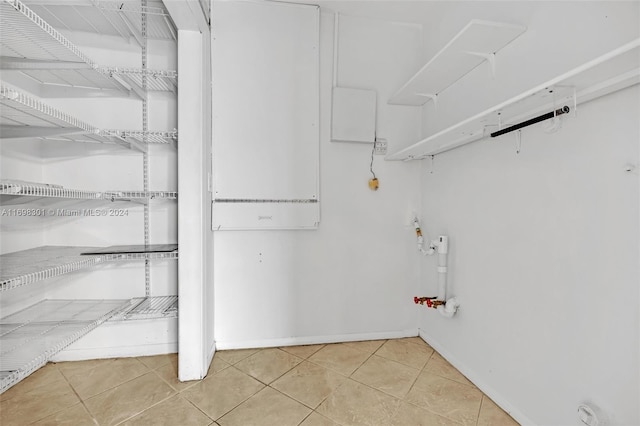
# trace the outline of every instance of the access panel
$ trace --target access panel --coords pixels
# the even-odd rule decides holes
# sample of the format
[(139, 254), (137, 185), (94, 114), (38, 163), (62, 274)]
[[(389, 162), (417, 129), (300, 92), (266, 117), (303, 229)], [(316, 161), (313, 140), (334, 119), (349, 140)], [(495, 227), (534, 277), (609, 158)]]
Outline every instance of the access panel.
[(316, 228), (319, 221), (319, 10), (317, 6), (270, 2), (231, 1), (214, 3), (212, 27), (213, 122), (213, 229), (283, 229)]

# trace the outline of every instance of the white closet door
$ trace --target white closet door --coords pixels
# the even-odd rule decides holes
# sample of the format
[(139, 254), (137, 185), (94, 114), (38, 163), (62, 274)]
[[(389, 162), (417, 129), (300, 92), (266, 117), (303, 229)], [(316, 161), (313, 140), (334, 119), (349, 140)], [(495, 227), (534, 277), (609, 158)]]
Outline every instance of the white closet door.
[(319, 131), (319, 11), (317, 6), (271, 2), (228, 1), (214, 3), (212, 28), (213, 116), (214, 229), (288, 229), (316, 227), (319, 219), (318, 189)]

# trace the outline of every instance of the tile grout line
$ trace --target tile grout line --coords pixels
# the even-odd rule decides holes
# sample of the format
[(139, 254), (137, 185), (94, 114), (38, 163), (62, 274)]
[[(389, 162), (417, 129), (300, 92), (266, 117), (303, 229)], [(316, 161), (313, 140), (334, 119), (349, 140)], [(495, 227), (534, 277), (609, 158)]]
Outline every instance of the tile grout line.
[[(165, 363), (157, 366), (154, 368), (146, 365), (140, 358), (145, 358), (148, 356), (139, 356), (137, 357), (132, 357), (134, 358), (142, 364), (146, 366), (148, 368), (153, 371), (155, 371), (167, 365), (171, 364), (171, 360), (169, 360)], [(162, 355), (152, 355), (148, 357), (160, 356)], [(165, 354), (168, 355), (173, 355), (173, 353), (169, 354)]]
[[(412, 383), (407, 392), (403, 397), (399, 397), (395, 395), (389, 393), (381, 389), (376, 388), (355, 378), (351, 377), (347, 377), (357, 383), (358, 383), (383, 393), (388, 396), (404, 401), (404, 399), (408, 394), (412, 388), (414, 383), (416, 382), (419, 376), (421, 371), (416, 369), (413, 369), (419, 372), (415, 379), (413, 379)], [(397, 362), (398, 361), (388, 360), (393, 362)], [(406, 365), (402, 364), (400, 364), (404, 366)]]
[[(283, 348), (291, 347), (310, 346), (315, 346), (316, 344), (312, 344), (308, 345), (301, 345), (283, 346), (277, 347), (277, 348), (286, 352), (292, 355), (300, 357), (297, 355), (293, 354), (289, 352), (285, 349)], [(321, 347), (317, 349), (306, 357), (305, 360), (309, 360), (307, 359), (312, 356), (319, 351), (324, 348), (328, 344), (317, 344), (317, 345), (321, 346)]]
[[(315, 365), (324, 368), (341, 375), (342, 376), (347, 378), (351, 378), (351, 375), (365, 363), (379, 348), (378, 348), (365, 359), (362, 363), (358, 365), (355, 370), (347, 375), (343, 374), (343, 373), (338, 371), (333, 368), (325, 366), (313, 361), (308, 358), (306, 360)], [(358, 350), (360, 349), (351, 348), (360, 352), (364, 352), (366, 351)], [(349, 342), (339, 342), (338, 344), (351, 343)], [(385, 340), (385, 344), (386, 342), (388, 340)], [(382, 347), (383, 343), (380, 347)]]
[[(401, 402), (405, 402), (413, 406), (442, 417), (455, 423), (462, 424), (458, 421), (434, 412), (422, 406), (418, 405), (406, 400), (406, 397), (413, 389), (417, 381), (420, 376), (425, 370), (430, 361), (434, 358), (434, 354), (438, 352), (425, 342), (425, 343), (432, 351), (424, 365), (419, 369), (419, 372), (408, 391), (406, 395), (402, 398), (398, 398)], [(448, 378), (442, 377), (442, 378), (458, 383)], [(414, 343), (417, 345), (422, 345), (419, 343)], [(407, 365), (403, 363), (399, 364)], [(382, 358), (389, 359), (384, 357)], [(397, 409), (395, 414), (397, 413)]]
[[(320, 348), (306, 358), (301, 357), (286, 351), (280, 347), (276, 347), (273, 349), (277, 349), (289, 355), (301, 360), (301, 361), (292, 367), (287, 370), (279, 376), (274, 379), (269, 383), (265, 383), (256, 377), (255, 377), (250, 374), (243, 371), (236, 367), (237, 370), (245, 374), (261, 383), (265, 385), (265, 387), (269, 387), (290, 398), (291, 397), (283, 393), (277, 389), (271, 386), (274, 383), (281, 378), (306, 361), (313, 363), (314, 365), (318, 365), (308, 360), (308, 358), (323, 348)], [(259, 351), (247, 357), (238, 362), (238, 363), (247, 359), (250, 357), (255, 355), (261, 351)], [(306, 406), (306, 405), (300, 401), (299, 402)], [(313, 410), (313, 408), (307, 406), (309, 408)], [(296, 401), (298, 401), (294, 398), (291, 398)], [(270, 349), (268, 348), (262, 348), (265, 349)]]
[[(301, 361), (292, 367), (287, 370), (279, 376), (274, 379), (269, 383), (265, 383), (256, 377), (239, 369), (237, 369), (250, 377), (251, 377), (263, 384), (267, 387), (271, 387), (271, 384), (278, 380), (285, 375), (305, 361), (305, 359), (289, 353), (285, 351), (278, 348), (275, 348), (289, 355), (301, 360)], [(278, 390), (276, 389), (274, 388), (274, 390)], [(244, 358), (247, 359), (249, 358)]]
[[(138, 362), (148, 370), (142, 374), (138, 375), (117, 385), (107, 389), (97, 394), (91, 396), (87, 398), (87, 400), (98, 396), (118, 388), (150, 373), (152, 373), (163, 382), (166, 383), (161, 377), (159, 377), (155, 371), (137, 359), (139, 357), (131, 357)], [(116, 424), (117, 425), (121, 424), (126, 421), (142, 413), (148, 409), (170, 398), (171, 394), (169, 397), (163, 399), (141, 411), (136, 413), (129, 417)], [(85, 403), (85, 400), (83, 399), (76, 393), (76, 394), (80, 399), (83, 405), (87, 410), (92, 417), (95, 423), (99, 425), (99, 423), (93, 414), (88, 408)], [(168, 384), (166, 385), (176, 394), (178, 393)], [(74, 391), (73, 386), (69, 383)], [(123, 359), (121, 358), (114, 358), (117, 359)]]
[(216, 421), (217, 420), (213, 419), (198, 407), (191, 401), (187, 398), (180, 395), (181, 392), (177, 394), (179, 396), (185, 401), (201, 413), (206, 417), (212, 421), (211, 425), (212, 424), (216, 422)]
[(88, 413), (94, 423), (94, 424), (99, 425), (99, 423), (93, 414), (88, 408), (85, 403), (84, 399), (80, 397), (80, 396), (75, 389), (66, 376), (58, 367), (58, 363), (54, 363), (56, 369), (60, 374), (63, 378), (63, 379), (68, 385), (74, 393), (87, 413)]
[[(340, 375), (346, 379), (349, 379), (370, 389), (376, 391), (380, 392), (384, 394), (400, 401), (400, 402), (404, 401), (404, 398), (399, 398), (395, 396), (375, 388), (365, 383), (359, 381), (352, 377), (355, 372), (360, 368), (384, 346), (388, 341), (393, 339), (386, 339), (375, 351), (371, 352), (367, 358), (351, 373), (347, 376), (329, 367), (324, 366), (316, 363), (308, 359), (306, 360), (317, 366), (331, 371)], [(342, 387), (344, 384), (343, 382), (324, 398), (321, 401), (316, 407), (317, 408), (312, 408), (313, 411), (322, 416), (321, 414), (316, 411), (319, 406), (325, 401), (334, 393)], [(404, 366), (411, 368), (411, 367), (406, 365), (406, 364), (395, 361)], [(393, 414), (395, 415), (400, 406), (398, 406)], [(390, 360), (388, 358), (376, 355), (386, 360)], [(350, 343), (348, 342), (342, 342), (337, 344), (346, 343)], [(366, 351), (358, 350), (361, 352), (365, 352)], [(422, 370), (420, 370), (418, 375), (419, 375)], [(335, 422), (332, 418), (331, 420)], [(352, 349), (359, 350), (354, 348)], [(303, 403), (303, 405), (307, 405)]]
[(485, 399), (485, 397), (484, 392), (481, 399), (481, 402), (480, 406), (478, 410), (478, 413), (476, 421), (476, 426), (480, 425), (479, 424), (480, 414), (482, 410), (482, 406), (483, 406)]
[[(130, 416), (115, 424), (115, 426), (120, 425), (129, 420), (143, 413), (151, 408), (156, 406), (165, 401), (178, 394), (178, 392), (169, 384), (165, 381), (157, 374), (155, 370), (148, 366), (138, 359), (140, 357), (132, 357), (147, 369), (148, 371), (142, 374), (124, 382), (118, 385), (108, 389), (98, 394), (92, 396), (86, 399), (93, 398), (104, 393), (108, 391), (113, 390), (133, 381), (150, 373), (152, 373), (159, 379), (169, 387), (173, 393), (139, 412), (137, 412)], [(96, 424), (100, 424), (97, 421), (96, 419)], [(163, 365), (157, 368), (165, 366)]]
[(301, 420), (297, 425), (298, 426), (300, 426), (303, 422), (304, 424), (305, 420), (309, 418), (309, 417), (316, 411), (312, 409), (310, 413)]
[[(420, 370), (419, 374), (418, 375), (412, 384), (409, 390), (405, 396), (405, 397), (412, 391), (420, 376), (425, 370), (425, 369), (429, 362), (433, 357), (433, 355), (436, 351), (432, 347), (432, 352), (427, 360)], [(406, 402), (410, 403), (409, 401)]]
[[(248, 350), (255, 350), (255, 352), (244, 357), (234, 362), (231, 362), (224, 359), (224, 357), (221, 357), (221, 360), (224, 361), (231, 366), (236, 366), (234, 365), (264, 350), (269, 348), (246, 348), (244, 349), (235, 349), (229, 350), (227, 351)], [(221, 352), (225, 352), (223, 351), (216, 351), (216, 353)], [(215, 353), (214, 356), (215, 358)]]
[[(464, 383), (448, 377), (442, 375), (438, 373), (432, 373), (432, 374), (442, 378), (448, 379), (449, 380), (466, 386), (471, 387), (479, 391), (484, 395), (484, 393), (480, 389), (455, 367), (450, 363), (440, 354), (436, 351), (434, 349), (434, 354), (437, 354), (442, 360), (448, 364), (456, 371), (466, 379), (469, 383)], [(433, 358), (433, 356), (429, 359)]]
[[(458, 421), (450, 418), (446, 416), (436, 413), (420, 405), (407, 401), (403, 397), (403, 401), (413, 406), (424, 410), (435, 415), (442, 417), (457, 424), (463, 424)], [(432, 352), (424, 366), (422, 367), (418, 376), (411, 387), (407, 395), (409, 394), (415, 385), (419, 377), (425, 370), (430, 361), (433, 359), (435, 354), (441, 355), (434, 349), (430, 345), (426, 344), (432, 349)], [(446, 380), (450, 381), (455, 383), (462, 384), (454, 380), (442, 376), (438, 374), (432, 373), (435, 375)], [(481, 399), (481, 405), (484, 397), (484, 393), (478, 389), (478, 391), (482, 394)], [(476, 418), (476, 426), (479, 418), (479, 410), (478, 412), (478, 418)]]
[[(348, 377), (352, 380), (358, 383), (361, 383), (355, 379), (351, 378), (355, 373), (357, 371), (372, 357), (385, 345), (386, 345), (389, 340), (390, 339), (386, 339), (383, 344), (374, 351), (373, 352), (365, 361)], [(398, 400), (398, 405), (391, 415), (390, 417), (391, 421), (396, 415), (402, 404), (402, 401), (404, 401), (404, 398), (398, 398), (393, 395), (390, 395), (393, 398), (394, 398)], [(385, 394), (385, 395), (389, 395), (385, 392), (384, 392), (379, 389), (375, 389), (376, 390)], [(378, 355), (377, 356), (381, 358), (386, 359), (385, 357)], [(368, 386), (367, 384), (363, 383), (362, 382), (363, 385)], [(372, 389), (374, 389), (373, 387), (369, 386)], [(417, 379), (418, 376), (416, 376), (416, 381)], [(417, 374), (420, 375), (420, 372)]]
[[(434, 352), (436, 351), (431, 348), (433, 352), (429, 355), (429, 357), (423, 366), (419, 369), (418, 374), (412, 383), (404, 397), (400, 398), (397, 398), (404, 402), (404, 399), (410, 392), (417, 381), (420, 375), (421, 374), (431, 358), (432, 358)], [(389, 358), (380, 355), (376, 355), (386, 360), (392, 361), (407, 367), (412, 368), (412, 367), (406, 364), (399, 361), (389, 359)], [(389, 339), (384, 342), (371, 356), (372, 356), (378, 352), (384, 345), (384, 344), (393, 339)], [(359, 383), (361, 383), (360, 382), (354, 379), (352, 379)], [(415, 343), (416, 345), (420, 345), (419, 343)], [(380, 391), (388, 395), (386, 392)], [(414, 343), (412, 342), (408, 341), (410, 342), (408, 343)], [(396, 396), (390, 395), (394, 397)], [(362, 383), (365, 385), (367, 384)]]
[(132, 419), (154, 407), (164, 402), (177, 395), (178, 393), (174, 391), (174, 393), (161, 400), (145, 409), (130, 416), (115, 424), (114, 426), (122, 425), (125, 422)]
[[(177, 391), (177, 395), (201, 413), (206, 417), (212, 421), (211, 425), (217, 421), (214, 419), (202, 410), (189, 399), (181, 394), (182, 393), (193, 388), (197, 385), (201, 383), (208, 377), (213, 377), (217, 373), (226, 369), (233, 366), (233, 365), (223, 360), (227, 365), (219, 371), (212, 372), (211, 376), (207, 375), (203, 378), (194, 382), (193, 385), (179, 391)], [(219, 417), (220, 418), (228, 413), (226, 413)], [(236, 408), (231, 409), (229, 412)]]
[[(346, 378), (351, 380), (368, 388), (375, 391), (380, 392), (393, 398), (396, 399), (400, 402), (403, 402), (400, 398), (387, 394), (387, 393), (368, 385), (360, 382), (352, 377), (355, 372), (360, 368), (384, 346), (390, 339), (386, 339), (376, 350), (369, 354), (369, 356), (352, 372)], [(342, 387), (345, 384), (343, 383), (339, 386), (328, 395), (323, 400), (318, 406), (318, 407), (332, 394)], [(393, 418), (397, 412), (401, 404), (398, 405), (390, 417)], [(333, 419), (329, 419), (335, 423), (342, 424)]]
[[(157, 371), (158, 370), (153, 370), (157, 377), (159, 378), (170, 387), (178, 394), (179, 394), (183, 391), (187, 390), (201, 382), (205, 378), (198, 380), (194, 380), (192, 384), (188, 386), (181, 390), (175, 389), (174, 386), (161, 376), (160, 375)], [(179, 383), (183, 383), (185, 382), (181, 382)]]
[[(137, 376), (131, 378), (119, 384), (106, 389), (94, 395), (87, 397), (86, 400), (90, 399), (103, 394), (106, 392), (121, 386), (132, 381), (149, 373), (153, 371), (134, 357), (125, 357), (121, 358), (113, 358), (114, 361), (120, 359), (126, 359), (124, 358), (134, 359), (142, 365), (147, 371)], [(86, 399), (79, 398), (84, 402)], [(63, 372), (62, 375), (67, 379)], [(73, 387), (69, 381), (70, 386)], [(96, 369), (95, 367), (90, 370)]]
[[(298, 399), (283, 392), (278, 389), (271, 386), (272, 385), (268, 385), (266, 386), (277, 392), (290, 399), (299, 403), (305, 407), (310, 409), (313, 413), (315, 411), (317, 407), (319, 407), (325, 399), (343, 385), (341, 384), (328, 395), (324, 398), (321, 401), (315, 408), (311, 407), (304, 402), (299, 400)], [(342, 376), (343, 377), (347, 378), (348, 377)], [(275, 381), (271, 383), (273, 383), (276, 381), (274, 380)], [(293, 369), (289, 370), (290, 371)]]
[[(357, 383), (361, 383), (351, 378), (351, 376), (385, 344), (389, 340), (387, 339), (361, 363), (347, 376), (337, 371), (313, 362), (309, 358), (327, 346), (327, 344), (325, 344), (306, 358), (302, 358), (296, 355), (290, 353), (284, 350), (279, 347), (275, 348), (284, 352), (301, 360), (300, 362), (267, 384), (263, 382), (251, 375), (242, 371), (236, 367), (237, 370), (244, 374), (248, 375), (267, 387), (311, 410), (311, 412), (298, 424), (300, 424), (315, 411), (318, 415), (322, 415), (316, 412), (316, 410), (331, 394), (339, 389), (343, 384), (340, 385), (324, 398), (322, 400), (315, 408), (310, 407), (303, 402), (292, 397), (271, 386), (270, 385), (297, 367), (305, 361), (307, 361), (317, 366), (328, 370), (338, 374), (346, 379), (354, 380)], [(265, 389), (263, 388), (243, 401), (235, 407), (219, 418), (221, 418), (232, 412), (234, 410), (240, 405), (263, 390)], [(349, 346), (347, 346), (362, 353), (367, 353), (365, 351)], [(260, 352), (259, 351), (237, 362), (236, 364)], [(350, 342), (340, 342), (336, 344), (340, 344), (348, 343)], [(372, 388), (370, 389), (377, 390)]]
[[(311, 410), (311, 412), (298, 424), (301, 424), (306, 418), (312, 414), (315, 410), (302, 402), (290, 396), (271, 386), (276, 381), (309, 359), (302, 358), (277, 347), (273, 349), (277, 349), (289, 355), (301, 360), (301, 361), (274, 379), (269, 383), (265, 383), (252, 375), (241, 370), (233, 365), (228, 365), (231, 367), (235, 367), (237, 371), (250, 377), (257, 381), (264, 386), (259, 390), (241, 402), (223, 415), (218, 418), (220, 419), (233, 411), (251, 398), (255, 396), (266, 388), (269, 388), (277, 392), (285, 397), (298, 403)], [(245, 360), (257, 354), (265, 349), (271, 349), (269, 348), (262, 348), (257, 352), (237, 362), (236, 364)]]
[(264, 386), (258, 390), (239, 402), (239, 403), (234, 406), (229, 410), (216, 419), (214, 419), (214, 422), (216, 422), (223, 417), (227, 415), (236, 409), (245, 402), (256, 395), (267, 387), (267, 385), (265, 385), (261, 382), (249, 375), (245, 373), (233, 365), (231, 365), (227, 368), (233, 368), (240, 373), (252, 378), (260, 383), (260, 384)]

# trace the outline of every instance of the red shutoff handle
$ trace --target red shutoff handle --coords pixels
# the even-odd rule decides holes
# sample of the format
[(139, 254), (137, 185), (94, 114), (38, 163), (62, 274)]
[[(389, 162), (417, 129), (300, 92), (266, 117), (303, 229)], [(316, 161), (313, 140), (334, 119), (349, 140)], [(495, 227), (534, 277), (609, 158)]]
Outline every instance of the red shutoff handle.
[(440, 304), (442, 304), (442, 302), (438, 301), (436, 297), (419, 297), (415, 296), (414, 299), (414, 303), (417, 304), (425, 304), (425, 301), (428, 308), (434, 308), (436, 307)]

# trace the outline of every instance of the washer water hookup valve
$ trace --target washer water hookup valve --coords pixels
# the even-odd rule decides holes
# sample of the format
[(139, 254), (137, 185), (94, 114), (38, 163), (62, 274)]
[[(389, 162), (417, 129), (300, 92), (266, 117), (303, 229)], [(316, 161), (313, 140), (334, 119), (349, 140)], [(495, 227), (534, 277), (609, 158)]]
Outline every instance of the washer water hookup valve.
[(438, 306), (445, 305), (446, 303), (447, 302), (441, 300), (437, 300), (437, 297), (416, 297), (418, 296), (414, 297), (414, 303), (417, 304), (425, 305), (425, 303), (427, 307), (437, 309)]

